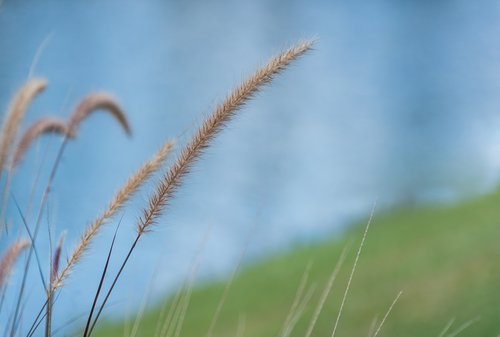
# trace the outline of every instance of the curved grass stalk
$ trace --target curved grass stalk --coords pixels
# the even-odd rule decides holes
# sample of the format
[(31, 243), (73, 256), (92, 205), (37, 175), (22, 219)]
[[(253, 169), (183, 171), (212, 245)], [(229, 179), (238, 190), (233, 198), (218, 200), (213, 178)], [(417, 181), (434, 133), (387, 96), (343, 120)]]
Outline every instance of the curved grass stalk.
[(306, 332), (305, 337), (310, 337), (313, 331), (320, 314), (333, 286), (341, 267), (344, 263), (347, 250), (346, 246), (342, 251), (342, 252), (338, 261), (334, 269), (329, 278), (328, 282), (321, 295), (320, 300), (314, 312), (313, 316)]
[(68, 123), (68, 130), (70, 138), (76, 137), (76, 135), (81, 123), (96, 111), (101, 110), (108, 112), (112, 116), (114, 117), (128, 135), (131, 135), (131, 129), (125, 114), (116, 100), (106, 93), (98, 92), (89, 95), (82, 100), (72, 114)]
[(161, 215), (194, 163), (202, 154), (216, 136), (223, 130), (225, 126), (248, 101), (266, 85), (270, 83), (273, 79), (293, 62), (312, 48), (314, 41), (305, 41), (299, 43), (273, 58), (263, 67), (258, 70), (250, 77), (232, 91), (229, 95), (201, 125), (191, 140), (184, 148), (174, 163), (163, 177), (156, 190), (150, 198), (148, 205), (138, 223), (137, 228), (137, 234), (113, 281), (94, 321), (94, 327), (113, 289), (129, 259), (143, 234), (149, 231)]
[(343, 310), (350, 288), (351, 283), (360, 257), (369, 228), (372, 221), (375, 209), (375, 204), (374, 204), (361, 241), (355, 259), (347, 284), (341, 303), (332, 333), (331, 337), (334, 337), (337, 330), (338, 326)]
[(381, 330), (384, 324), (392, 310), (395, 305), (399, 299), (403, 292), (401, 290), (391, 304), (389, 308), (379, 325), (373, 336), (374, 337), (376, 337)]
[(18, 91), (6, 115), (1, 132), (0, 145), (0, 169), (3, 170), (7, 162), (10, 150), (14, 141), (14, 139), (20, 124), (29, 106), (35, 97), (47, 87), (47, 81), (43, 79), (31, 79)]
[(33, 123), (25, 132), (23, 136), (19, 142), (16, 148), (11, 166), (11, 170), (14, 170), (19, 164), (29, 147), (36, 139), (45, 134), (55, 133), (64, 136), (68, 133), (67, 127), (65, 122), (57, 118), (51, 117), (45, 117)]
[(78, 244), (70, 256), (67, 263), (58, 276), (53, 285), (54, 290), (61, 287), (69, 275), (76, 264), (78, 264), (94, 239), (100, 231), (103, 225), (113, 217), (121, 208), (137, 191), (150, 176), (159, 169), (173, 149), (175, 142), (169, 141), (155, 154), (153, 158), (141, 167), (135, 174), (131, 176), (125, 184), (116, 194), (105, 211), (93, 221), (91, 225), (86, 230), (82, 236)]

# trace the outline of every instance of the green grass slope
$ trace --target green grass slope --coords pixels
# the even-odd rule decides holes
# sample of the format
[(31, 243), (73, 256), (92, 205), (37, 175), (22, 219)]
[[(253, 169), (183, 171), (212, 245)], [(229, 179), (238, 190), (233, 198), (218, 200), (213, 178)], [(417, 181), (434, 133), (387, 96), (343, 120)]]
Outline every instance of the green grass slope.
[[(455, 320), (447, 335), (452, 333), (462, 325), (476, 320), (458, 336), (498, 336), (500, 332), (500, 193), (495, 193), (478, 199), (452, 206), (415, 209), (402, 209), (375, 215), (345, 306), (336, 336), (366, 336), (375, 317), (380, 321), (399, 291), (403, 293), (378, 336), (438, 336), (450, 320)], [(299, 247), (290, 252), (250, 267), (242, 271), (232, 284), (213, 335), (218, 337), (237, 336), (244, 325), (244, 336), (278, 336), (291, 306), (306, 266), (312, 261), (309, 279), (314, 291), (308, 306), (290, 336), (304, 336), (315, 306), (330, 274), (334, 268), (343, 248), (350, 243), (348, 256), (317, 323), (313, 336), (331, 336), (340, 303), (365, 225), (360, 224), (339, 238), (311, 247)], [(195, 337), (205, 336), (224, 289), (224, 284), (213, 284), (194, 289), (180, 335)], [(146, 314), (140, 325), (138, 336), (154, 336), (161, 309), (157, 308)], [(96, 336), (123, 336), (126, 324), (107, 324), (103, 323)]]

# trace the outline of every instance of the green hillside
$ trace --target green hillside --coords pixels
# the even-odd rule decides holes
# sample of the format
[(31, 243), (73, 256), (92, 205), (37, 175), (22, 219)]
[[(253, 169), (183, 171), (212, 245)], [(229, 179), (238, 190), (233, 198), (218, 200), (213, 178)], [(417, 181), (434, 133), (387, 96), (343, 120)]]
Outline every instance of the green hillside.
[[(414, 209), (399, 209), (375, 216), (353, 280), (336, 336), (367, 336), (375, 316), (380, 321), (399, 291), (403, 293), (378, 336), (438, 336), (451, 319), (455, 321), (446, 335), (451, 335), (464, 324), (473, 323), (458, 336), (498, 336), (500, 332), (500, 192), (454, 206)], [(247, 268), (240, 273), (230, 289), (213, 336), (238, 336), (238, 329), (244, 329), (244, 336), (278, 336), (291, 306), (306, 266), (312, 261), (309, 283), (316, 285), (311, 301), (290, 336), (304, 336), (315, 306), (330, 274), (335, 266), (343, 247), (349, 245), (348, 256), (317, 323), (313, 336), (331, 336), (340, 303), (364, 228), (362, 222), (343, 236), (312, 247), (298, 247), (292, 251)], [(224, 289), (224, 284), (210, 284), (194, 290), (180, 335), (194, 337), (205, 336)], [(138, 336), (154, 336), (160, 310), (159, 308), (146, 314), (140, 326)], [(98, 336), (124, 336), (126, 324), (108, 325), (102, 322)]]

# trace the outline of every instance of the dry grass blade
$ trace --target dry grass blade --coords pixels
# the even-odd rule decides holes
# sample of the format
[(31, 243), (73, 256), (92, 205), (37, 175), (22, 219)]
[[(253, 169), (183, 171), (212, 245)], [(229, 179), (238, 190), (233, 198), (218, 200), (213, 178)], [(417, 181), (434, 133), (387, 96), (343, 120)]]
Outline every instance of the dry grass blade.
[(300, 43), (278, 55), (239, 86), (227, 97), (225, 101), (218, 105), (213, 113), (206, 119), (190, 141), (180, 154), (176, 161), (166, 174), (149, 201), (149, 205), (144, 211), (138, 225), (138, 231), (139, 235), (148, 230), (155, 222), (162, 213), (180, 184), (183, 178), (189, 171), (194, 162), (196, 161), (214, 138), (235, 115), (238, 110), (246, 104), (262, 87), (271, 82), (273, 78), (284, 70), (287, 66), (312, 48), (313, 40)]
[(329, 295), (333, 285), (336, 279), (341, 267), (345, 260), (347, 249), (347, 245), (343, 250), (337, 263), (329, 278), (328, 282), (321, 295), (320, 300), (315, 310), (307, 331), (304, 337), (310, 337), (314, 329), (316, 323), (322, 310), (325, 303)]
[(282, 328), (280, 335), (282, 337), (286, 336), (287, 330), (292, 320), (303, 297), (303, 293), (307, 285), (308, 280), (310, 271), (313, 262), (309, 262), (307, 265), (305, 270), (303, 274), (295, 295), (293, 302), (288, 313)]
[(153, 287), (153, 283), (154, 279), (153, 277), (150, 281), (150, 285), (147, 287), (147, 291), (144, 296), (141, 303), (140, 307), (130, 333), (129, 336), (134, 337), (138, 336), (139, 327), (146, 311), (147, 305), (152, 293)]
[(59, 119), (51, 117), (47, 117), (39, 120), (35, 122), (28, 128), (19, 142), (14, 155), (12, 164), (12, 168), (17, 167), (26, 152), (31, 144), (39, 137), (45, 134), (55, 133), (63, 136), (67, 135), (67, 127), (65, 122)]
[(238, 324), (237, 328), (236, 337), (243, 337), (245, 332), (246, 324), (246, 319), (245, 315), (241, 314), (240, 313), (238, 320)]
[(455, 320), (455, 318), (451, 318), (453, 319), (450, 319), (446, 325), (438, 336), (438, 337), (442, 337), (445, 336), (445, 335), (449, 330), (453, 324)]
[(119, 210), (134, 194), (139, 188), (164, 162), (174, 147), (174, 142), (170, 141), (163, 146), (155, 155), (151, 160), (146, 163), (132, 176), (128, 180), (125, 184), (114, 197), (106, 210), (90, 225), (82, 236), (79, 243), (71, 255), (65, 268), (62, 270), (54, 284), (54, 289), (59, 288), (68, 276), (73, 267), (80, 261), (83, 255), (88, 249), (91, 243), (102, 227), (108, 220), (116, 214)]
[(121, 125), (127, 134), (131, 135), (131, 130), (127, 119), (122, 109), (113, 97), (105, 93), (95, 93), (89, 95), (81, 101), (74, 111), (70, 118), (68, 125), (69, 133), (70, 137), (76, 137), (77, 132), (81, 122), (90, 116), (94, 112), (98, 110), (104, 110), (110, 113)]
[(29, 247), (29, 241), (25, 240), (18, 240), (10, 246), (0, 262), (0, 287), (4, 286), (9, 276), (13, 266), (16, 260), (25, 248)]
[(187, 307), (189, 300), (186, 294), (191, 292), (200, 263), (201, 262), (202, 254), (208, 241), (211, 230), (211, 226), (205, 234), (196, 254), (191, 264), (189, 272), (185, 280), (183, 285), (176, 294), (168, 311), (168, 313), (166, 313), (168, 306), (168, 302), (166, 302), (160, 313), (157, 325), (155, 331), (154, 337), (159, 337), (168, 336), (168, 334), (171, 330), (171, 326), (179, 325), (176, 319), (179, 315), (178, 312), (182, 310), (182, 306)]
[(2, 129), (0, 143), (0, 169), (4, 169), (9, 153), (9, 152), (20, 124), (29, 106), (37, 94), (43, 91), (46, 87), (48, 81), (41, 79), (31, 79), (18, 91), (6, 115)]
[[(172, 303), (165, 317), (164, 318), (165, 311), (168, 307), (165, 307), (159, 318), (154, 337), (161, 337), (168, 336), (169, 331), (171, 331), (171, 326), (176, 324), (176, 317), (179, 315), (176, 313), (182, 309), (180, 309), (185, 298), (185, 292), (189, 291), (190, 287), (193, 287), (190, 280), (188, 284), (187, 282), (177, 293), (173, 299)], [(163, 321), (163, 324), (160, 323)]]
[(343, 310), (350, 288), (351, 283), (360, 257), (369, 228), (372, 221), (375, 209), (375, 204), (374, 204), (363, 235), (362, 239), (360, 243), (350, 275), (344, 293), (339, 310), (335, 323), (332, 333), (331, 337), (334, 337), (338, 327)]
[(249, 242), (248, 240), (240, 256), (237, 264), (225, 286), (222, 296), (219, 301), (214, 314), (207, 333), (205, 337), (212, 337), (214, 330), (227, 297), (230, 289), (243, 262)]
[(373, 319), (371, 323), (370, 324), (368, 331), (368, 337), (373, 337), (373, 335), (377, 326), (378, 319), (378, 315), (376, 315)]
[(285, 337), (289, 337), (292, 333), (298, 321), (302, 316), (306, 308), (314, 293), (315, 289), (315, 285), (312, 285), (304, 297), (301, 301), (301, 302), (294, 314), (292, 318), (287, 324), (286, 330), (284, 335), (282, 336)]
[[(28, 78), (32, 77), (34, 73), (39, 61), (44, 50), (53, 36), (54, 34), (51, 32), (43, 39), (36, 51), (29, 69)], [(1, 5), (1, 0), (0, 3)]]
[(186, 291), (185, 295), (183, 297), (180, 308), (176, 316), (175, 323), (174, 328), (175, 326), (175, 331), (172, 330), (172, 332), (167, 334), (167, 337), (172, 337), (172, 333), (173, 333), (174, 333), (173, 337), (178, 337), (180, 336), (183, 325), (186, 315), (193, 289), (193, 288), (192, 284)]
[(379, 325), (373, 336), (374, 337), (375, 337), (378, 335), (382, 328), (390, 313), (402, 294), (402, 292), (401, 290), (393, 301), (385, 315)]
[(466, 322), (460, 326), (453, 332), (447, 335), (447, 337), (454, 337), (458, 335), (468, 328), (472, 325), (476, 323), (480, 320), (480, 318), (479, 316)]

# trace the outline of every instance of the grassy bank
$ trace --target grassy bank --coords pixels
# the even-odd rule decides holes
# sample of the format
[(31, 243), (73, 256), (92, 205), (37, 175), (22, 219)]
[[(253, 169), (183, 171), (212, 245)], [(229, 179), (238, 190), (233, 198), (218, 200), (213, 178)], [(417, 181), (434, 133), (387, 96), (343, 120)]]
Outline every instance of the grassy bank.
[[(498, 336), (500, 332), (500, 193), (493, 194), (453, 206), (416, 209), (401, 209), (376, 215), (365, 244), (338, 329), (336, 336), (366, 336), (375, 317), (380, 321), (398, 292), (402, 289), (403, 293), (378, 336), (438, 336), (450, 320), (455, 320), (448, 333), (452, 333), (471, 320), (476, 320), (458, 336)], [(333, 270), (343, 248), (351, 241), (348, 256), (318, 321), (313, 336), (330, 336), (364, 226), (360, 224), (340, 238), (312, 247), (301, 247), (243, 270), (231, 286), (213, 336), (237, 336), (238, 326), (245, 328), (244, 336), (277, 336), (284, 322), (307, 264), (313, 262), (309, 279), (317, 286), (304, 314), (293, 331), (292, 336), (304, 336), (315, 306), (330, 274)], [(224, 284), (212, 284), (195, 289), (184, 322), (181, 335), (197, 337), (206, 335), (218, 302), (224, 290)], [(140, 326), (138, 336), (154, 336), (160, 308), (156, 308), (146, 314)], [(96, 336), (123, 336), (125, 323), (107, 325), (103, 322)]]

